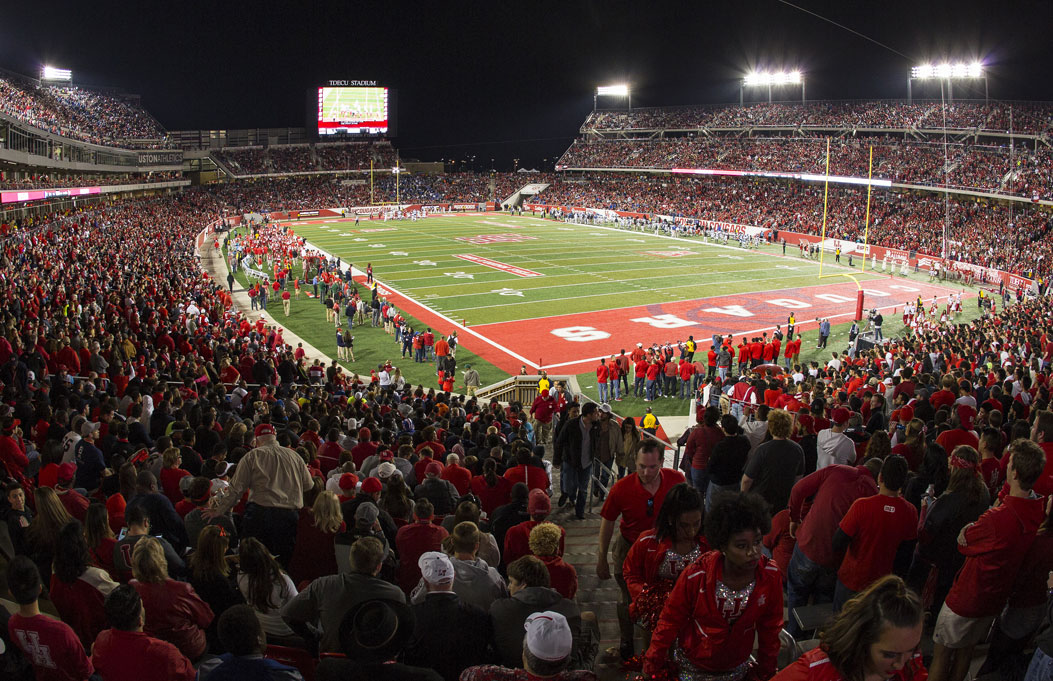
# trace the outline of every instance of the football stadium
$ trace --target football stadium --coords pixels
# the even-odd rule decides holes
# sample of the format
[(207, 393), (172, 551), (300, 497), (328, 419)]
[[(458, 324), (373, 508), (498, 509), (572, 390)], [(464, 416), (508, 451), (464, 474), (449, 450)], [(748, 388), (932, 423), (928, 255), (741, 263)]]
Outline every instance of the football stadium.
[[(0, 52), (0, 478), (0, 667), (4, 679), (61, 681), (426, 679), (430, 681), (676, 679), (695, 681), (1053, 681), (1053, 306), (1053, 95), (1046, 82), (1048, 11), (954, 6), (955, 40), (914, 35), (895, 12), (774, 1), (769, 16), (756, 8), (676, 9), (682, 24), (654, 30), (620, 7), (561, 8), (549, 18), (582, 34), (525, 32), (495, 7), (458, 17), (432, 7), (409, 19), (392, 9), (359, 15), (350, 35), (265, 3), (254, 32), (272, 39), (248, 49), (220, 31), (245, 18), (220, 7), (215, 26), (145, 10), (125, 43), (99, 17), (45, 17), (29, 6), (11, 16), (27, 29)], [(713, 18), (745, 35), (716, 35)]]

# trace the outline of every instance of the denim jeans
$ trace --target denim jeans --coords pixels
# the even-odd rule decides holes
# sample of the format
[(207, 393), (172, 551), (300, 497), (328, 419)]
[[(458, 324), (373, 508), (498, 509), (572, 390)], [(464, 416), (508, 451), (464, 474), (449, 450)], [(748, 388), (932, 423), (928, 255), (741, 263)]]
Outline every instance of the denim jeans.
[(574, 501), (576, 514), (579, 518), (584, 516), (590, 474), (592, 465), (582, 468), (565, 463), (561, 469), (561, 489)]
[(598, 385), (599, 395), (599, 399), (600, 403), (607, 403), (609, 395), (608, 394), (608, 387), (609, 387), (607, 382), (599, 382)]
[(849, 600), (856, 596), (859, 592), (851, 590), (838, 579), (836, 583), (833, 605), (833, 611), (835, 614), (840, 612), (843, 608), (845, 604)]
[(655, 400), (655, 380), (647, 379), (646, 382), (646, 400)]
[(1035, 651), (1027, 671), (1024, 681), (1049, 681), (1053, 680), (1053, 658), (1044, 653), (1039, 647)]
[(708, 482), (706, 490), (704, 504), (706, 514), (710, 511), (713, 501), (714, 496), (718, 495), (723, 492), (732, 492), (740, 489), (740, 485), (718, 485), (712, 482)]
[(708, 476), (705, 469), (701, 469), (691, 468), (691, 484), (698, 490), (700, 494), (704, 496), (708, 485)]
[(789, 612), (788, 621), (785, 628), (792, 635), (796, 637), (802, 633), (792, 613), (794, 608), (807, 605), (810, 599), (817, 603), (829, 603), (833, 598), (836, 580), (836, 573), (816, 563), (806, 556), (799, 546), (795, 546), (787, 571), (787, 593), (786, 606)]
[(621, 400), (621, 383), (617, 379), (610, 382), (611, 390), (613, 399), (617, 400)]
[(679, 395), (680, 399), (686, 399), (691, 397), (691, 393), (690, 386), (691, 381), (688, 379), (680, 379), (680, 391)]
[(633, 395), (638, 397), (644, 394), (645, 382), (645, 377), (637, 376), (634, 381), (634, 386)]

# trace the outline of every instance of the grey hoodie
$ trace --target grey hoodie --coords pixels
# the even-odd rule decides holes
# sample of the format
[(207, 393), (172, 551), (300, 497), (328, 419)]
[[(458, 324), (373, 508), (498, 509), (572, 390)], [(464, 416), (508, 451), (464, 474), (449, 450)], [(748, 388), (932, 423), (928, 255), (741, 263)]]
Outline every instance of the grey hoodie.
[[(453, 590), (463, 602), (480, 608), (485, 611), (489, 611), (491, 603), (498, 599), (505, 598), (508, 594), (505, 582), (497, 570), (491, 567), (483, 559), (461, 560), (451, 556), (450, 558), (455, 570), (455, 579), (453, 585)], [(423, 602), (427, 592), (422, 579), (411, 595), (411, 603), (418, 604)]]

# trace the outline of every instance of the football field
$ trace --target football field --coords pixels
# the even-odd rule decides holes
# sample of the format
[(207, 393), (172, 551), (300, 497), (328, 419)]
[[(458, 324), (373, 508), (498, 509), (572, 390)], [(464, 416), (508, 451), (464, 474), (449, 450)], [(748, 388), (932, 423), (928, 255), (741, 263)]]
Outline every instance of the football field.
[(364, 271), (370, 263), (384, 295), (423, 322), (446, 334), (457, 329), (462, 344), (507, 373), (517, 373), (521, 365), (557, 373), (587, 373), (599, 358), (642, 344), (675, 342), (692, 336), (704, 350), (713, 334), (759, 334), (783, 323), (794, 312), (800, 329), (814, 331), (816, 318), (827, 317), (835, 324), (852, 319), (858, 288), (864, 289), (867, 307), (883, 308), (886, 316), (920, 295), (927, 303), (935, 296), (942, 301), (956, 289), (878, 273), (860, 274), (858, 258), (853, 271), (827, 253), (823, 274), (854, 273), (857, 281), (839, 276), (819, 278), (819, 263), (799, 257), (796, 248), (752, 250), (706, 242), (700, 238), (675, 238), (609, 227), (595, 227), (493, 213), (437, 216), (415, 221), (321, 220), (289, 223), (293, 230), (313, 246)]

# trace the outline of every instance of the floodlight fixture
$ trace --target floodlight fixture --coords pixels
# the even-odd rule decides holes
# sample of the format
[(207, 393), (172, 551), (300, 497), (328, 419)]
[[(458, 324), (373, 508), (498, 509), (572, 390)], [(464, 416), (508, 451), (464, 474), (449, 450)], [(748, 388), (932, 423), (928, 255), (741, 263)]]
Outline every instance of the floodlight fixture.
[(971, 62), (942, 62), (938, 64), (923, 64), (912, 67), (908, 81), (908, 104), (912, 99), (912, 81), (917, 80), (934, 80), (947, 81), (948, 90), (951, 94), (949, 98), (953, 99), (953, 87), (950, 81), (971, 79), (984, 81), (985, 89), (985, 101), (987, 97), (987, 77), (984, 64), (979, 59)]
[(599, 86), (597, 89), (597, 96), (608, 96), (629, 97), (629, 85), (622, 83), (624, 84), (618, 84), (606, 86)]
[(628, 100), (628, 107), (631, 111), (631, 93), (630, 86), (626, 83), (622, 83), (605, 86), (598, 86), (594, 94), (594, 111), (597, 107), (597, 100), (599, 96), (625, 98)]
[(771, 88), (788, 85), (801, 85), (802, 102), (805, 101), (805, 80), (800, 70), (794, 69), (787, 71), (756, 71), (748, 73), (744, 76), (740, 85), (740, 104), (743, 104), (743, 90), (747, 87), (768, 87), (768, 101), (771, 102)]
[(46, 65), (42, 67), (41, 71), (40, 80), (70, 82), (72, 78), (71, 70), (65, 69), (61, 69)]

